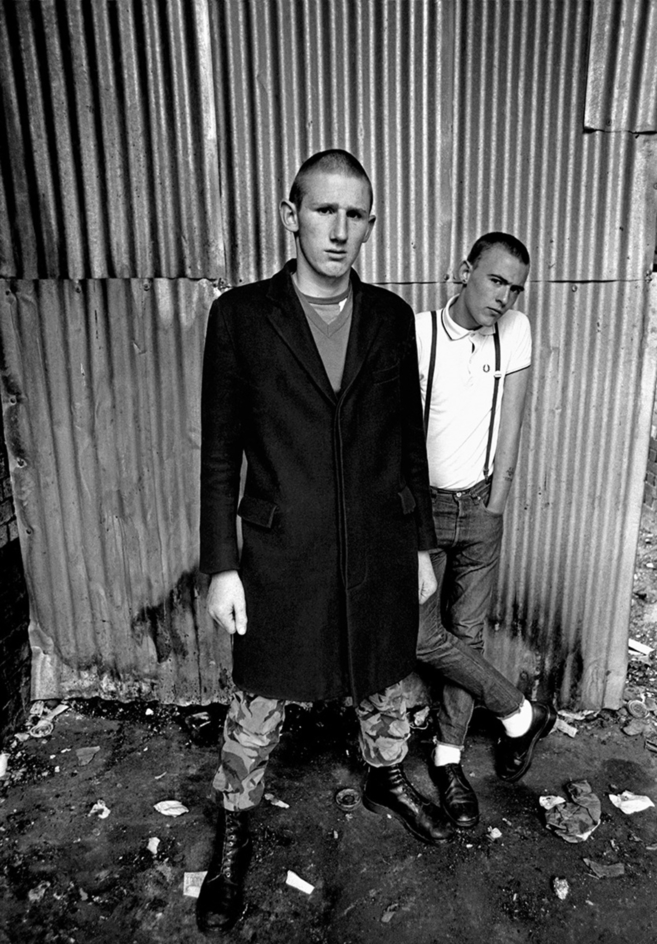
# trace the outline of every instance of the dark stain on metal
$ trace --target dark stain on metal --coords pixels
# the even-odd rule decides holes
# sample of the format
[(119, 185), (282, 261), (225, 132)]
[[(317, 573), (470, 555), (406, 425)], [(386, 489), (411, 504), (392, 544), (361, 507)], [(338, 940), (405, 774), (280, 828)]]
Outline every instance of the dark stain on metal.
[(170, 591), (166, 598), (155, 604), (143, 607), (133, 619), (131, 623), (132, 633), (139, 638), (146, 632), (150, 635), (154, 643), (159, 664), (166, 661), (172, 654), (182, 660), (188, 656), (188, 647), (183, 635), (179, 631), (179, 625), (192, 619), (196, 625), (196, 613), (195, 600), (198, 595), (198, 574), (195, 570), (184, 573)]

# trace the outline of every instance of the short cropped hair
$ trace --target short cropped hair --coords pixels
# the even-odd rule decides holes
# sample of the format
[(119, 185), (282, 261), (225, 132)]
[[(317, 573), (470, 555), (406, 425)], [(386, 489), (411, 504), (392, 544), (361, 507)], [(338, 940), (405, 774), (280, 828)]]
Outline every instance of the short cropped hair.
[(530, 266), (530, 258), (528, 250), (522, 242), (512, 235), (502, 232), (491, 232), (477, 239), (470, 251), (467, 260), (474, 269), (480, 257), (488, 250), (496, 246), (501, 246), (525, 265)]
[(351, 177), (363, 180), (367, 183), (370, 195), (370, 209), (373, 201), (373, 191), (370, 179), (360, 162), (349, 152), (339, 149), (330, 149), (316, 153), (307, 159), (300, 167), (292, 184), (289, 195), (289, 201), (299, 209), (307, 190), (307, 180), (315, 171), (322, 171), (328, 173), (341, 173)]

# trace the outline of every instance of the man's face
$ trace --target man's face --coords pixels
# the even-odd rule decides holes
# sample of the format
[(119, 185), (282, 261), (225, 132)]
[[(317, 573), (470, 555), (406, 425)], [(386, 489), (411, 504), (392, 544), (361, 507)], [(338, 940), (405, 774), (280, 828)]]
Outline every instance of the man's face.
[(529, 271), (529, 266), (524, 264), (501, 245), (495, 245), (484, 252), (473, 266), (466, 262), (461, 265), (460, 273), (464, 286), (453, 308), (453, 319), (463, 327), (472, 330), (485, 326), (493, 326), (503, 314), (511, 308), (523, 290)]
[(358, 256), (362, 244), (369, 238), (375, 219), (370, 212), (370, 190), (365, 180), (340, 173), (329, 173), (318, 170), (307, 178), (306, 189), (300, 208), (286, 200), (281, 203), (281, 216), (287, 229), (295, 234), (297, 246), (297, 276), (300, 288), (310, 294), (330, 293), (346, 285), (351, 267)]

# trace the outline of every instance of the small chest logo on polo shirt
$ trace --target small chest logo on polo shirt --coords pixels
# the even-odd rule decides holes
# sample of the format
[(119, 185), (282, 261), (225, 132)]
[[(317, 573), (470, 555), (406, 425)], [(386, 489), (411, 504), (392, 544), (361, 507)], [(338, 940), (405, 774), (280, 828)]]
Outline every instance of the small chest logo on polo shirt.
[(484, 364), (483, 367), (483, 371), (487, 373), (490, 371), (490, 365), (488, 364)]

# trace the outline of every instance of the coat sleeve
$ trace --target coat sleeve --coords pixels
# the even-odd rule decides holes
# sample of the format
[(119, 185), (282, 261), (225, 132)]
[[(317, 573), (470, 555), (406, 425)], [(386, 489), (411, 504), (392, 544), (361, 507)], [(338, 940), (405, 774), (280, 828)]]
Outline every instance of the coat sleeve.
[(418, 530), (418, 550), (430, 550), (435, 548), (437, 543), (433, 520), (428, 467), (418, 366), (414, 316), (409, 308), (408, 328), (401, 365), (402, 414), (403, 430), (403, 452), (402, 461), (405, 480), (413, 495), (416, 505), (415, 513)]
[(200, 559), (200, 571), (210, 574), (239, 568), (236, 517), (243, 449), (241, 405), (244, 386), (239, 375), (237, 360), (225, 313), (225, 297), (213, 302), (209, 318), (204, 351), (201, 410), (202, 435), (201, 440)]

